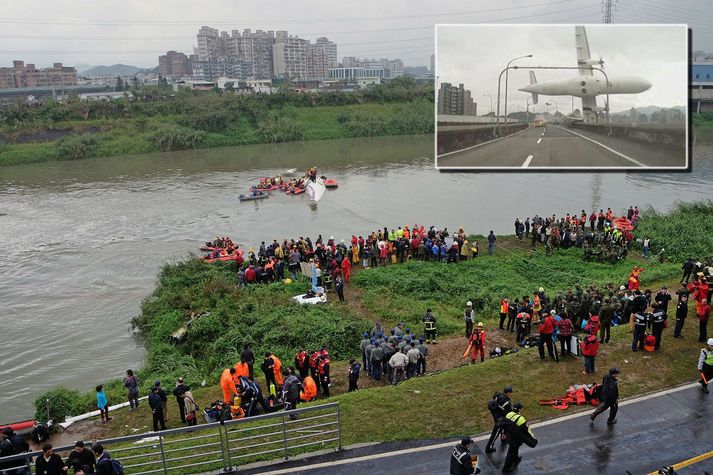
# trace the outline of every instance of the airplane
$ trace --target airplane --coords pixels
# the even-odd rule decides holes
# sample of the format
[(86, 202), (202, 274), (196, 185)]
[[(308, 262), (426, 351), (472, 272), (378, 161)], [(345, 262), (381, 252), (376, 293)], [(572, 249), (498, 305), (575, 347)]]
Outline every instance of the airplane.
[(554, 80), (537, 83), (534, 71), (529, 71), (530, 79), (530, 85), (518, 90), (531, 93), (533, 104), (538, 104), (538, 95), (555, 96), (565, 95), (578, 97), (582, 99), (582, 108), (585, 122), (594, 122), (598, 119), (597, 112), (608, 111), (610, 106), (607, 102), (604, 107), (597, 107), (596, 97), (600, 95), (613, 94), (636, 94), (648, 90), (652, 84), (647, 79), (636, 76), (615, 76), (609, 75), (609, 87), (607, 87), (605, 76), (601, 74), (595, 76), (594, 67), (604, 68), (604, 59), (593, 60), (590, 53), (585, 26), (575, 26), (575, 38), (579, 76), (563, 80)]

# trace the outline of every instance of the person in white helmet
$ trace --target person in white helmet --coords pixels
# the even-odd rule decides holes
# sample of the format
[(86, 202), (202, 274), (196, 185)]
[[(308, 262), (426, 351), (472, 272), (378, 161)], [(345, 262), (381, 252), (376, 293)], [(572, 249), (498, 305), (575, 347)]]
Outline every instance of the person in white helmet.
[(469, 338), (471, 334), (473, 329), (474, 317), (475, 317), (473, 309), (473, 305), (471, 301), (467, 301), (467, 306), (464, 312), (465, 326), (465, 334), (466, 338)]
[(713, 338), (709, 338), (707, 341), (707, 346), (701, 350), (697, 367), (701, 377), (699, 381), (702, 387), (702, 391), (707, 394), (709, 393), (708, 387), (708, 383), (713, 376)]

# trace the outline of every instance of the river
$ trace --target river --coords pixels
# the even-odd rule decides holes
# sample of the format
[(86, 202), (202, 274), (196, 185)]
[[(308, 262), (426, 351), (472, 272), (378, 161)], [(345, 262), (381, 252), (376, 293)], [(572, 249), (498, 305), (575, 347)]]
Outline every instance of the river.
[[(129, 320), (138, 314), (141, 300), (152, 291), (157, 271), (164, 262), (182, 258), (216, 235), (229, 235), (241, 243), (258, 246), (260, 241), (320, 234), (349, 240), (352, 233), (362, 234), (378, 227), (420, 223), (456, 228), (462, 224), (468, 232), (511, 234), (513, 218), (611, 207), (617, 212), (634, 205), (668, 209), (675, 200), (693, 200), (713, 197), (713, 144), (699, 144), (694, 150), (694, 165), (692, 174), (513, 174), (468, 174), (438, 173), (432, 168), (433, 138), (417, 136), (252, 146), (66, 162), (0, 168), (0, 301), (2, 305), (0, 340), (0, 422), (9, 422), (32, 416), (34, 399), (44, 390), (59, 384), (84, 390), (142, 364), (145, 353), (140, 340), (129, 333)], [(309, 207), (307, 195), (289, 196), (276, 191), (268, 200), (240, 203), (236, 197), (260, 177), (273, 175), (290, 168), (304, 169), (316, 163), (321, 173), (338, 180), (340, 188), (328, 192), (317, 207)]]

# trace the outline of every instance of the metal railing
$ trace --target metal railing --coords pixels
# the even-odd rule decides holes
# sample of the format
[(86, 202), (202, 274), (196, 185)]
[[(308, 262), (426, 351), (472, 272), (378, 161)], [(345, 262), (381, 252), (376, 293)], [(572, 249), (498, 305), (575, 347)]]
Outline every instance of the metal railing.
[[(85, 447), (100, 444), (111, 453), (112, 458), (121, 462), (127, 474), (139, 475), (158, 474), (187, 474), (212, 471), (228, 472), (248, 463), (281, 457), (286, 460), (290, 457), (314, 449), (332, 448), (342, 450), (342, 442), (339, 402), (331, 403), (239, 419), (94, 441), (85, 441)], [(25, 473), (34, 473), (34, 458), (43, 454), (39, 451), (0, 458), (0, 472), (14, 468), (25, 469)], [(54, 452), (65, 455), (73, 449), (73, 445), (54, 448)]]

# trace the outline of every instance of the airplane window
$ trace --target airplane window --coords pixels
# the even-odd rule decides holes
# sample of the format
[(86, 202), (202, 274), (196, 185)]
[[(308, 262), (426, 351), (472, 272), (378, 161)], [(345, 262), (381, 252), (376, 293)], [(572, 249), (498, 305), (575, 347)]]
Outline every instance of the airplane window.
[(699, 79), (700, 78), (700, 74), (696, 74), (696, 79)]
[(583, 94), (586, 94), (587, 93), (587, 89), (586, 88), (582, 88), (581, 90)]
[(584, 82), (583, 80), (580, 84), (582, 85), (580, 86), (585, 86), (586, 84), (585, 80)]

